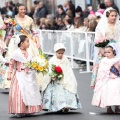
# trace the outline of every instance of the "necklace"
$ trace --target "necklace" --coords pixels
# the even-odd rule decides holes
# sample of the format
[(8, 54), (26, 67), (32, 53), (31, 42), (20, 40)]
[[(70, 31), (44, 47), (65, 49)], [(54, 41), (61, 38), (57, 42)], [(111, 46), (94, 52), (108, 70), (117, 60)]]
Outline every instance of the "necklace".
[(25, 15), (24, 17), (20, 17), (18, 14), (18, 19), (21, 21), (25, 21), (25, 17), (26, 19)]

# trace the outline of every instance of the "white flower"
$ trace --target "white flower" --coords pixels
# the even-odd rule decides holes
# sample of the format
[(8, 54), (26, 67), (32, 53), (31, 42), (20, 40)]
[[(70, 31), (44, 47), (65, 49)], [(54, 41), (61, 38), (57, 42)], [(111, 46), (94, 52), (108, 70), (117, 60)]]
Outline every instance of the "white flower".
[(56, 80), (56, 77), (53, 77), (50, 79), (55, 80)]
[(60, 75), (59, 74), (58, 78), (62, 78), (64, 76)]

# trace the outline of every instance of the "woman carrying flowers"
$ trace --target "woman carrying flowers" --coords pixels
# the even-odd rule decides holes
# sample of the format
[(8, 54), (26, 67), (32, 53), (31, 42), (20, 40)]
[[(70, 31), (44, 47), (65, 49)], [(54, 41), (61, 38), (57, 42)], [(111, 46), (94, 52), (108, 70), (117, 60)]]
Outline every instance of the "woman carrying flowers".
[(80, 102), (77, 93), (77, 82), (71, 67), (69, 61), (66, 56), (64, 56), (65, 49), (66, 49), (64, 45), (62, 43), (58, 43), (54, 45), (54, 50), (56, 53), (49, 61), (49, 73), (44, 76), (42, 89), (43, 91), (43, 109), (49, 111), (59, 111), (68, 112), (69, 110), (81, 108)]

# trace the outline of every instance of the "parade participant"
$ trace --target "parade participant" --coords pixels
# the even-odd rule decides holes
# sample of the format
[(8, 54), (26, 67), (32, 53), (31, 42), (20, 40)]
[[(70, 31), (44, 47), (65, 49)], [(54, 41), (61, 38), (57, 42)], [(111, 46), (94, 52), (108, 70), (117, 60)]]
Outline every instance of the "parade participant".
[(5, 79), (6, 66), (7, 67), (6, 65), (8, 65), (8, 61), (3, 57), (3, 53), (4, 53), (6, 49), (6, 45), (4, 41), (6, 34), (6, 30), (5, 32), (6, 27), (3, 20), (1, 14), (0, 17), (0, 88), (3, 88), (1, 89), (6, 88), (4, 89), (8, 88), (8, 87), (10, 84), (10, 82), (6, 80)]
[[(120, 113), (120, 108), (119, 110), (120, 102), (120, 54), (118, 48), (117, 48), (115, 43), (112, 43), (105, 47), (104, 54), (105, 57), (100, 62), (97, 74), (96, 83), (95, 82), (93, 87), (93, 85), (90, 87), (94, 88), (94, 93), (92, 101), (92, 105), (103, 108), (107, 108), (107, 113), (110, 114), (116, 113)], [(112, 110), (111, 106), (115, 106), (115, 111)]]
[[(70, 110), (81, 108), (81, 106), (78, 95), (77, 94), (77, 82), (71, 67), (69, 61), (65, 55), (64, 54), (66, 48), (65, 47), (62, 43), (56, 43), (54, 46), (54, 51), (56, 52), (54, 56), (49, 60), (49, 70), (48, 74), (44, 76), (43, 84), (42, 88), (43, 92), (43, 110), (54, 111), (68, 112)], [(54, 76), (57, 75), (59, 76)], [(59, 74), (56, 74), (57, 73)]]
[[(104, 13), (96, 28), (95, 33), (96, 31), (95, 38), (95, 42), (100, 39), (104, 38), (110, 40), (115, 40), (113, 41), (117, 43), (119, 48), (120, 48), (120, 22), (119, 18), (120, 18), (116, 10), (111, 7), (109, 8), (107, 8)], [(102, 48), (95, 47), (95, 60), (97, 59), (99, 52), (99, 50)]]
[[(29, 45), (29, 39), (24, 35), (20, 35), (18, 40), (17, 38), (16, 41), (16, 45), (17, 43), (19, 48), (13, 52), (13, 53), (11, 56), (11, 62), (9, 66), (8, 76), (7, 79), (10, 80), (11, 80), (11, 84), (9, 94), (9, 113), (14, 114), (18, 117), (21, 117), (27, 115), (25, 114), (30, 114), (38, 112), (40, 112), (42, 108), (41, 103), (41, 98), (37, 82), (36, 77), (35, 71), (34, 71), (30, 69), (26, 68), (25, 63), (31, 60), (32, 59), (32, 55), (29, 51), (28, 49)], [(13, 72), (12, 74), (14, 68), (15, 70), (14, 74)]]

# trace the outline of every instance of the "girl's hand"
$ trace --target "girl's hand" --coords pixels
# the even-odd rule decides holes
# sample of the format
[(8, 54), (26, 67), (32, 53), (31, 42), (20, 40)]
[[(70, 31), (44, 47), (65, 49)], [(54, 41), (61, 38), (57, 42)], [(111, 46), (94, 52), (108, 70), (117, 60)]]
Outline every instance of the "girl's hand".
[(5, 65), (8, 66), (9, 66), (9, 62), (6, 62)]
[(100, 55), (104, 56), (104, 48), (100, 48), (99, 52), (99, 56)]
[(10, 75), (9, 77), (8, 75), (7, 80), (10, 81), (11, 79)]
[(96, 88), (94, 87), (96, 86), (91, 86), (92, 89)]
[(37, 44), (36, 42), (37, 48), (41, 48), (40, 43), (37, 42)]

